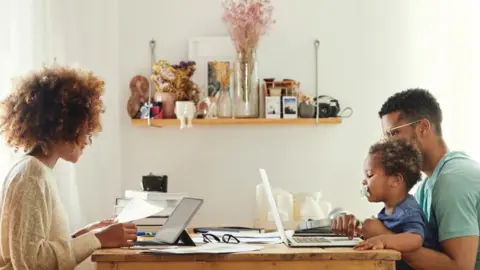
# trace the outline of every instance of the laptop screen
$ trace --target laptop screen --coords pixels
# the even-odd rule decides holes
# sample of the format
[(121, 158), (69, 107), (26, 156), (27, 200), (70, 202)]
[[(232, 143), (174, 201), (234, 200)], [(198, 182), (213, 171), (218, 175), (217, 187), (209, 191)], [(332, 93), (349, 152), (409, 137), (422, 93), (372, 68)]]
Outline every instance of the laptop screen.
[(282, 222), (280, 216), (273, 194), (268, 178), (266, 171), (264, 169), (260, 168), (260, 174), (261, 176), (268, 201), (269, 202), (270, 210), (274, 218), (277, 229), (278, 232), (283, 242), (288, 246), (288, 242), (284, 227)]

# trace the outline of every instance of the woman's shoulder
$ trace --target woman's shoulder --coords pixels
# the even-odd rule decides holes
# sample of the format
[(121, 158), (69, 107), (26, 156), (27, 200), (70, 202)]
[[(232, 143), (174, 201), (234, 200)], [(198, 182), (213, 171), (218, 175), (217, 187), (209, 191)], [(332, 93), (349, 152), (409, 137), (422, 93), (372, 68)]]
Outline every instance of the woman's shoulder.
[(39, 160), (34, 157), (27, 155), (25, 155), (18, 160), (11, 168), (6, 178), (7, 185), (14, 183), (18, 185), (27, 184), (31, 184), (33, 182), (42, 186), (47, 176), (44, 166)]

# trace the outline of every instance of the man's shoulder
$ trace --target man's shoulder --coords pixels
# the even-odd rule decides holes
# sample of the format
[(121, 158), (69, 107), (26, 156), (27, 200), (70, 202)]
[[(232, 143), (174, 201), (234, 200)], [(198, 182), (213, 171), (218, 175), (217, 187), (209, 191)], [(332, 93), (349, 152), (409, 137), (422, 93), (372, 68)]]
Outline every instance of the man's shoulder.
[(459, 207), (468, 207), (471, 205), (477, 205), (480, 200), (480, 164), (476, 161), (470, 158), (457, 158), (446, 162), (438, 175), (432, 191), (432, 203), (437, 207), (444, 208), (454, 200)]
[(445, 162), (442, 169), (439, 173), (439, 176), (464, 175), (478, 175), (480, 172), (480, 163), (472, 158), (466, 156), (462, 158), (453, 158)]
[(457, 159), (452, 159), (445, 163), (442, 168), (437, 177), (434, 190), (437, 190), (446, 188), (451, 191), (468, 189), (469, 190), (479, 190), (474, 187), (480, 187), (480, 163), (470, 158), (455, 158)]

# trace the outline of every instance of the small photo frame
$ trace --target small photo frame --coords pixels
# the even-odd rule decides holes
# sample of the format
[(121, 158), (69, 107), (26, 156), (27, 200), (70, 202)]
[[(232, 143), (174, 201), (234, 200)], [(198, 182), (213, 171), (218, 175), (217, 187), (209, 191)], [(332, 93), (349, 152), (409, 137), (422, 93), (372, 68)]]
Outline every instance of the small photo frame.
[(294, 96), (284, 96), (283, 98), (282, 96), (283, 106), (283, 118), (286, 119), (293, 119), (298, 117), (298, 111), (297, 98)]
[(265, 99), (265, 118), (270, 119), (280, 119), (282, 111), (281, 110), (281, 97), (277, 96), (266, 96)]
[[(207, 80), (208, 84), (207, 89), (207, 93), (208, 97), (216, 97), (219, 92), (220, 92), (221, 88), (221, 84), (219, 78), (219, 76), (217, 76), (217, 72), (219, 71), (225, 74), (228, 74), (230, 67), (231, 63), (228, 61), (208, 61), (207, 65), (208, 69), (207, 74)], [(220, 68), (221, 70), (218, 69)]]

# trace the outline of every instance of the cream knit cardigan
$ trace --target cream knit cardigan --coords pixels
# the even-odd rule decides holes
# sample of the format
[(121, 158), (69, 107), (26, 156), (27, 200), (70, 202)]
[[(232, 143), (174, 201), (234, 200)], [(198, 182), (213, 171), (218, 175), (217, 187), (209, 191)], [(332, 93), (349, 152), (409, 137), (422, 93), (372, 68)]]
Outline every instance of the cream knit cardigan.
[(65, 270), (74, 269), (77, 265), (90, 256), (93, 251), (101, 247), (99, 240), (93, 233), (88, 233), (72, 239), (69, 233), (68, 215), (60, 200), (52, 169), (46, 166), (34, 157), (25, 156), (16, 163), (6, 177), (0, 195), (0, 269), (38, 269), (51, 270), (56, 269)]

